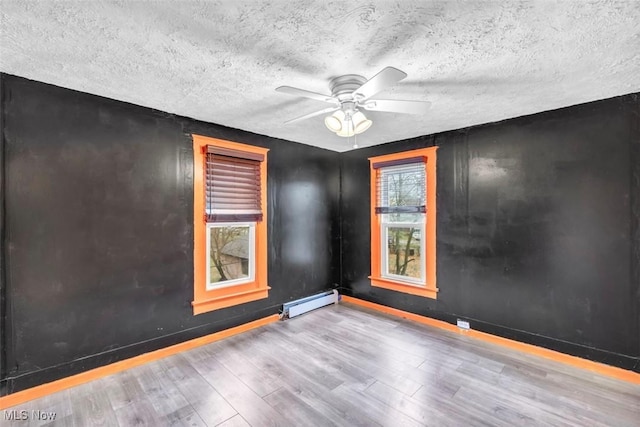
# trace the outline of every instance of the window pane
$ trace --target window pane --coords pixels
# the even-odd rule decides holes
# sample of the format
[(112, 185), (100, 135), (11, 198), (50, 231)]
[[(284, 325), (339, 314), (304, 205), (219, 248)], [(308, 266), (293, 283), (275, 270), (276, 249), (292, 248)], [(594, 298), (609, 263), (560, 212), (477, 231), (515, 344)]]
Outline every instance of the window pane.
[(234, 280), (240, 280), (249, 278), (250, 274), (249, 270), (250, 244), (249, 240), (250, 232), (250, 226), (220, 226), (220, 227), (210, 227), (210, 261), (209, 266), (210, 280), (210, 284), (222, 284), (227, 281)]
[(422, 274), (421, 233), (421, 228), (401, 227), (395, 227), (389, 226), (387, 229), (387, 243), (386, 247), (387, 255), (387, 273), (417, 279), (422, 279)]
[(425, 185), (426, 179), (425, 175), (424, 164), (407, 167), (403, 166), (386, 168), (382, 170), (381, 197), (381, 206), (393, 207), (400, 206), (421, 206), (425, 204)]

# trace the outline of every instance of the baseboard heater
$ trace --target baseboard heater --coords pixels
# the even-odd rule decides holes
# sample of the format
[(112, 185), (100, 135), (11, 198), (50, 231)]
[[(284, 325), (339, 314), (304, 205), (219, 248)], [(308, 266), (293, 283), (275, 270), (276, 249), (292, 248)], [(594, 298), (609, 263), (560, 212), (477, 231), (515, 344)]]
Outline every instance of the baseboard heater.
[(283, 310), (281, 314), (281, 319), (291, 318), (318, 308), (331, 304), (337, 304), (339, 300), (339, 294), (337, 290), (325, 292), (283, 304)]

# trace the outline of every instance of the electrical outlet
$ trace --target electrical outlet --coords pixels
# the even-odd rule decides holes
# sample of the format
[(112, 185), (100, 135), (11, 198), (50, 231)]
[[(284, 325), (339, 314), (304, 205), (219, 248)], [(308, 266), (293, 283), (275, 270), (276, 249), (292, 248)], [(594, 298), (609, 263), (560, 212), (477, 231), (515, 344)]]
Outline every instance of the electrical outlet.
[(460, 320), (462, 319), (457, 319), (457, 325), (459, 328), (466, 329), (470, 329), (470, 325), (468, 321)]

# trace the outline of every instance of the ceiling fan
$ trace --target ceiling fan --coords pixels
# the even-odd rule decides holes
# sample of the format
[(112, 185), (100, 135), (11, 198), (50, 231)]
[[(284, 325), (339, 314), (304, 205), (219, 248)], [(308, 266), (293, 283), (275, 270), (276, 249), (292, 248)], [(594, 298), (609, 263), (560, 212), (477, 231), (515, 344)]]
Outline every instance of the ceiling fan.
[(279, 86), (276, 91), (288, 94), (318, 100), (331, 104), (333, 106), (289, 120), (285, 124), (296, 122), (324, 114), (333, 113), (325, 117), (325, 126), (339, 136), (344, 137), (349, 137), (363, 132), (371, 126), (372, 121), (366, 118), (362, 110), (414, 114), (424, 114), (432, 104), (427, 101), (419, 101), (372, 99), (370, 98), (390, 86), (407, 77), (406, 73), (393, 67), (387, 67), (368, 80), (359, 75), (349, 74), (333, 78), (329, 84), (332, 95), (327, 95), (288, 86)]

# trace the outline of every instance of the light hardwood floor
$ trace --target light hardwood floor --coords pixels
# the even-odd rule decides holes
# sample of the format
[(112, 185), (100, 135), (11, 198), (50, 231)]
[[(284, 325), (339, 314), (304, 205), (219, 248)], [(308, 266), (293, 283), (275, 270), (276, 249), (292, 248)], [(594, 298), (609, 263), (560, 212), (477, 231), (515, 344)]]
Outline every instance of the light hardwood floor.
[(299, 317), (267, 326), (11, 408), (16, 410), (56, 412), (55, 422), (7, 421), (0, 414), (0, 425), (113, 426), (315, 426), (517, 426), (521, 425), (562, 426), (640, 426), (640, 386), (634, 385), (455, 334), (345, 304), (320, 309)]

